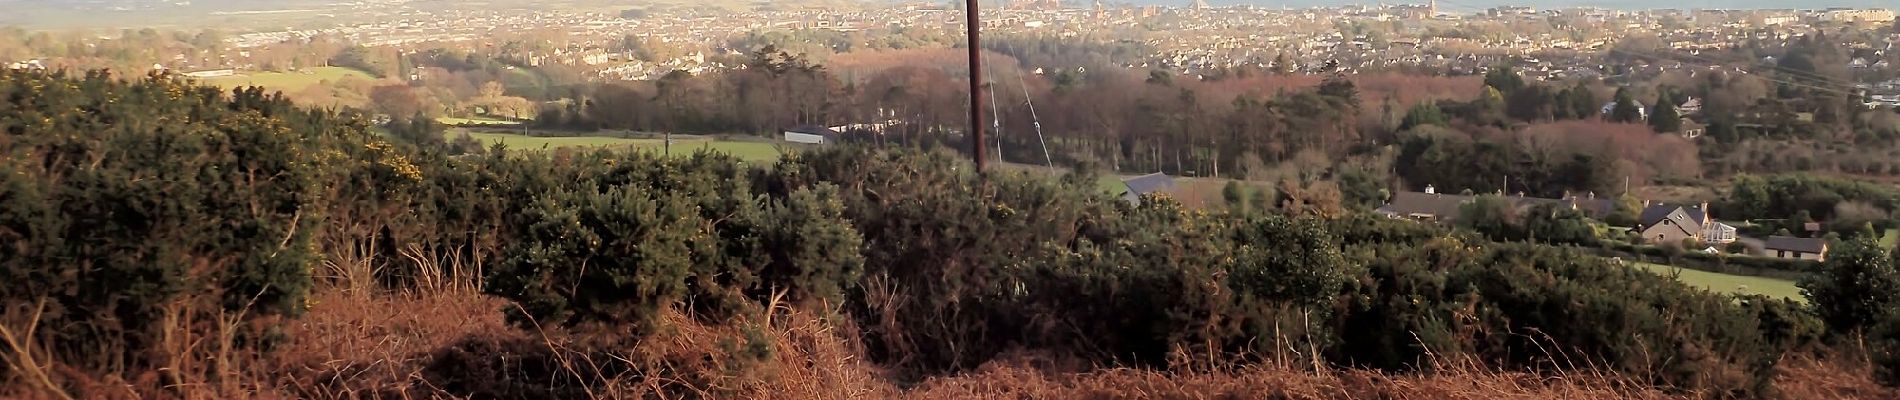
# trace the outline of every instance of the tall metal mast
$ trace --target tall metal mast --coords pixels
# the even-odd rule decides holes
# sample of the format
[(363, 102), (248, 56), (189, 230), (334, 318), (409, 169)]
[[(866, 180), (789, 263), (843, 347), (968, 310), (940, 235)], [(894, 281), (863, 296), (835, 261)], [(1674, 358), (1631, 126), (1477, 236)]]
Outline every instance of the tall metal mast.
[(985, 133), (983, 113), (984, 94), (982, 90), (983, 82), (980, 39), (979, 0), (966, 0), (966, 11), (969, 58), (971, 103), (971, 117), (972, 147), (977, 173), (986, 171), (985, 145)]

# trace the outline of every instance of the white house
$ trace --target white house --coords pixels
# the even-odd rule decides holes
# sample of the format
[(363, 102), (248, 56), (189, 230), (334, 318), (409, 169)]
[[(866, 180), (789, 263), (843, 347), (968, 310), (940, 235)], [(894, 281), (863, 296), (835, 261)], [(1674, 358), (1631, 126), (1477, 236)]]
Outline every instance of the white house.
[(789, 129), (783, 131), (783, 139), (788, 142), (795, 143), (819, 145), (824, 145), (837, 140), (839, 133), (829, 128), (818, 126), (800, 126)]

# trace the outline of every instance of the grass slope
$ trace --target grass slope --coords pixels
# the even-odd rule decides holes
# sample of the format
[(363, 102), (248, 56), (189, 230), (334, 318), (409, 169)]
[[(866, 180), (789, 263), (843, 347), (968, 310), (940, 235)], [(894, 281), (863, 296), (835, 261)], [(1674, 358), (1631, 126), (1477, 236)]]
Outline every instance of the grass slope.
[(261, 86), (267, 89), (288, 92), (295, 92), (326, 81), (334, 82), (349, 76), (372, 81), (376, 79), (361, 71), (342, 67), (316, 67), (290, 72), (258, 72), (227, 77), (206, 78), (203, 83), (227, 88), (249, 86)]
[(1679, 274), (1678, 279), (1683, 283), (1721, 293), (1746, 294), (1758, 294), (1776, 298), (1785, 298), (1805, 302), (1805, 298), (1796, 284), (1792, 281), (1763, 277), (1732, 275), (1646, 263), (1637, 263), (1636, 266), (1659, 275)]

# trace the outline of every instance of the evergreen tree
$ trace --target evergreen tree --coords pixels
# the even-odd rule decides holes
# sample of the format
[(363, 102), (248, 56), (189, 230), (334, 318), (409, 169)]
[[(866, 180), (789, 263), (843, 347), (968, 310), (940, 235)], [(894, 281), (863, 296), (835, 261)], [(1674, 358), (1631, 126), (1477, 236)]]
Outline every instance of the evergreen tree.
[(1504, 65), (1493, 69), (1485, 74), (1484, 85), (1494, 88), (1503, 93), (1514, 93), (1524, 88), (1526, 84), (1521, 75), (1518, 74), (1512, 66)]
[(1675, 133), (1681, 131), (1682, 121), (1674, 99), (1668, 92), (1664, 91), (1658, 95), (1656, 103), (1652, 106), (1649, 115), (1649, 124), (1657, 133)]
[(1570, 113), (1574, 119), (1584, 119), (1597, 118), (1600, 113), (1601, 104), (1587, 86), (1582, 83), (1578, 83), (1575, 87), (1571, 88), (1568, 94), (1564, 100), (1564, 104), (1570, 108)]
[(1351, 79), (1340, 73), (1335, 73), (1323, 81), (1318, 89), (1318, 93), (1322, 96), (1339, 100), (1349, 107), (1357, 108), (1359, 104), (1358, 96), (1359, 92)]
[(1615, 102), (1608, 117), (1608, 121), (1622, 123), (1636, 123), (1643, 122), (1643, 112), (1640, 106), (1636, 102), (1627, 88), (1619, 88), (1615, 95)]
[(1401, 131), (1410, 130), (1417, 127), (1427, 125), (1435, 125), (1442, 126), (1449, 125), (1449, 118), (1435, 102), (1426, 101), (1415, 106), (1406, 114), (1399, 127)]

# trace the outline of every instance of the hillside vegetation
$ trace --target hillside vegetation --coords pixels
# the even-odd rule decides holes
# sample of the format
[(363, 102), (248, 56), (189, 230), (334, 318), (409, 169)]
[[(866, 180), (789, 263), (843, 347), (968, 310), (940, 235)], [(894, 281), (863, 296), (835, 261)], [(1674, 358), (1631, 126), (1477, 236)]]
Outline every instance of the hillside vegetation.
[[(714, 152), (669, 158), (634, 149), (563, 149), (525, 152), (391, 142), (351, 112), (303, 109), (259, 89), (223, 92), (162, 77), (123, 81), (99, 73), (80, 77), (0, 71), (0, 257), (2, 396), (34, 398), (760, 398), (1213, 397), (1280, 393), (1289, 398), (1408, 397), (1421, 387), (1448, 397), (1665, 397), (1894, 396), (1871, 382), (1892, 370), (1900, 323), (1886, 313), (1900, 302), (1894, 262), (1871, 242), (1847, 244), (1806, 287), (1819, 307), (1759, 297), (1716, 294), (1560, 247), (1490, 242), (1470, 233), (1281, 201), (1271, 209), (1209, 212), (1153, 195), (1135, 205), (1099, 191), (1096, 175), (1085, 169), (1057, 178), (1022, 171), (978, 174), (956, 154), (835, 147), (787, 155), (769, 166)], [(1865, 337), (1869, 350), (1836, 359), (1831, 350)]]

